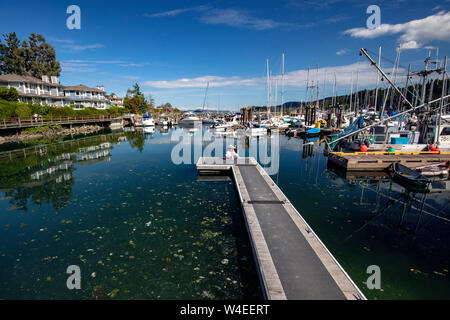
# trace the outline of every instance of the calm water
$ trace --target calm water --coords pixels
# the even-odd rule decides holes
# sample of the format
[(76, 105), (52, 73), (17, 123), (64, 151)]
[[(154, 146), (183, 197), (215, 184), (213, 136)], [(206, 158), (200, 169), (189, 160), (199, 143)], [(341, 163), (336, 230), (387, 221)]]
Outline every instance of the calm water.
[[(223, 299), (262, 298), (247, 233), (232, 182), (223, 177), (210, 179), (198, 178), (194, 164), (173, 164), (171, 154), (176, 143), (170, 137), (182, 130), (162, 131), (157, 130), (152, 134), (122, 132), (95, 136), (33, 149), (36, 153), (11, 159), (5, 153), (0, 160), (0, 298), (41, 299), (104, 299)], [(335, 170), (327, 170), (322, 143), (304, 147), (301, 141), (280, 136), (279, 172), (263, 155), (258, 157), (276, 182), (368, 298), (375, 299), (450, 298), (450, 284), (448, 271), (450, 267), (450, 223), (438, 217), (449, 217), (449, 193), (413, 194), (386, 178), (348, 177)], [(265, 139), (236, 136), (223, 144), (237, 144), (240, 152), (247, 155), (265, 150)], [(79, 265), (82, 275), (82, 290), (68, 290), (66, 286), (66, 268), (70, 265)], [(368, 275), (365, 270), (371, 265), (378, 265), (381, 270), (381, 290), (368, 290), (365, 284)], [(193, 162), (198, 154), (192, 149)]]

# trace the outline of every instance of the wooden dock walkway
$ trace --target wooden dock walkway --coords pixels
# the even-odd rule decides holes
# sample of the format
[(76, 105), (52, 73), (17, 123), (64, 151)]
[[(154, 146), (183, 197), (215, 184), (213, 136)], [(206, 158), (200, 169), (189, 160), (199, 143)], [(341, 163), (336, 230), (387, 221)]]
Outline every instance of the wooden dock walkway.
[(123, 119), (122, 117), (112, 116), (84, 116), (74, 117), (54, 116), (50, 116), (45, 118), (41, 120), (36, 120), (32, 118), (18, 118), (0, 119), (0, 129), (12, 129), (25, 128), (36, 127), (46, 125), (60, 125), (83, 124), (94, 123), (111, 122)]
[(395, 152), (391, 153), (385, 152), (357, 152), (349, 154), (338, 152), (333, 152), (328, 154), (328, 161), (346, 170), (353, 171), (384, 171), (393, 163), (398, 162), (408, 167), (412, 168), (429, 165), (446, 161), (450, 161), (450, 153), (422, 152)]
[(365, 299), (365, 297), (298, 212), (254, 158), (240, 158), (234, 161), (226, 161), (220, 158), (200, 158), (197, 164), (198, 174), (210, 174), (222, 172), (230, 172), (237, 188), (248, 232), (264, 293), (267, 299), (280, 300), (316, 300)]

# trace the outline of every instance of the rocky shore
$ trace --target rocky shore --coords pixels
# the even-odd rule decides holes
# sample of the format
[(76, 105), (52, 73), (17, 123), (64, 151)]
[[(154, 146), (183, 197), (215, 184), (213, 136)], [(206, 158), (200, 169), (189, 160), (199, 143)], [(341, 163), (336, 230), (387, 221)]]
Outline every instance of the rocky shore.
[(30, 133), (24, 133), (24, 132), (12, 135), (4, 136), (0, 136), (0, 144), (8, 142), (20, 142), (28, 140), (51, 139), (57, 137), (71, 135), (88, 134), (97, 132), (103, 129), (103, 127), (98, 125), (84, 125), (86, 126), (81, 126), (69, 128), (59, 128), (55, 129), (50, 128), (44, 132)]

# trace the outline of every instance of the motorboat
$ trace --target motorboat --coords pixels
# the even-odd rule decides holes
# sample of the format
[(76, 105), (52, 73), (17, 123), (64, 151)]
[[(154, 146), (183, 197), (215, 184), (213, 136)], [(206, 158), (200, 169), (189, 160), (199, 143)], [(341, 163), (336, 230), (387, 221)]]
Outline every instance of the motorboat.
[(267, 134), (267, 128), (261, 128), (263, 127), (258, 128), (252, 127), (253, 128), (248, 128), (245, 130), (245, 134), (250, 136), (254, 136), (265, 135)]
[(196, 116), (192, 113), (185, 113), (183, 118), (178, 122), (179, 125), (187, 127), (199, 126), (202, 124), (202, 120), (198, 117)]
[(155, 126), (155, 122), (150, 112), (144, 112), (142, 116), (142, 124), (144, 127), (147, 126)]

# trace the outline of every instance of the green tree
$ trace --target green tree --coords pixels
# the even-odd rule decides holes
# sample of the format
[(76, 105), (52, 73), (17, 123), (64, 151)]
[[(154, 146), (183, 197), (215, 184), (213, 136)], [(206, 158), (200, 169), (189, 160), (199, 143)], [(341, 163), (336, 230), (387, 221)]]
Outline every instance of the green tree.
[(25, 104), (21, 104), (17, 106), (15, 112), (17, 117), (30, 117), (32, 114), (32, 110), (28, 107), (29, 106)]
[(5, 43), (0, 40), (0, 73), (26, 75), (40, 78), (44, 75), (53, 76), (59, 76), (61, 71), (60, 63), (56, 59), (55, 49), (51, 45), (47, 43), (42, 35), (33, 33), (29, 37), (28, 42), (24, 40), (21, 43), (14, 32), (3, 35)]
[(21, 48), (20, 41), (17, 37), (16, 32), (11, 33), (3, 35), (5, 43), (0, 39), (0, 73), (8, 74), (12, 73), (22, 75), (26, 74), (26, 63), (25, 58), (23, 54), (23, 49)]
[(132, 89), (128, 89), (127, 92), (126, 96), (124, 99), (124, 106), (129, 112), (134, 113), (141, 113), (149, 109), (149, 105), (146, 100), (143, 93), (141, 92), (140, 87), (138, 83), (135, 83)]
[(12, 87), (8, 89), (4, 88), (0, 88), (0, 99), (2, 99), (13, 102), (18, 100), (19, 95), (18, 94), (17, 90), (14, 88)]

